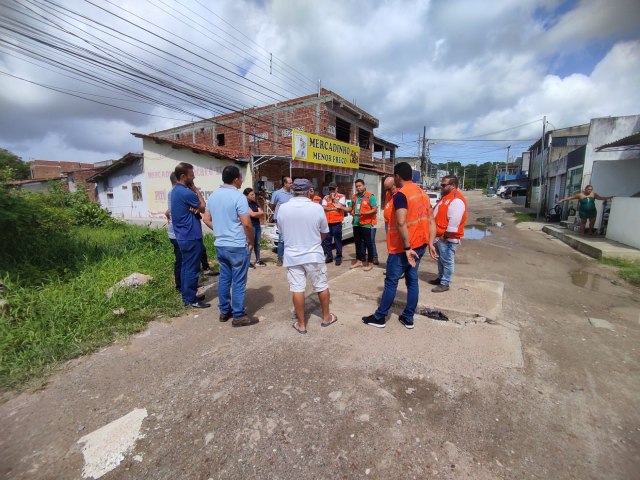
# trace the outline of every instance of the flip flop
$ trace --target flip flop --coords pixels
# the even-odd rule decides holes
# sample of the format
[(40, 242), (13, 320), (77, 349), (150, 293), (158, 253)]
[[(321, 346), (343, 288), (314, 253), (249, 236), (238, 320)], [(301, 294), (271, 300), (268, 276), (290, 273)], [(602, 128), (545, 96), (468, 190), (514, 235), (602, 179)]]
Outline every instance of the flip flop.
[(296, 322), (292, 324), (292, 328), (298, 332), (298, 333), (303, 334), (307, 334), (307, 331), (305, 330), (301, 330), (297, 327), (296, 326), (297, 322)]
[(331, 321), (327, 323), (322, 322), (321, 325), (321, 327), (328, 327), (338, 321), (338, 317), (335, 314), (331, 313), (330, 315)]

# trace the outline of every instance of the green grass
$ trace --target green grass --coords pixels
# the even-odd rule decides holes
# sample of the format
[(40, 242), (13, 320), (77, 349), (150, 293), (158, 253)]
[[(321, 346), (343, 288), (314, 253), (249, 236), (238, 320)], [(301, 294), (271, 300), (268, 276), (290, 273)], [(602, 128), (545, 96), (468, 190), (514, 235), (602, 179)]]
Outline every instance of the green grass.
[(615, 258), (603, 258), (598, 261), (604, 264), (618, 268), (618, 275), (630, 283), (636, 286), (640, 286), (640, 262)]
[[(5, 287), (3, 295), (6, 304), (0, 315), (0, 387), (7, 389), (17, 388), (31, 380), (39, 379), (61, 362), (95, 350), (117, 339), (145, 329), (146, 323), (160, 315), (175, 316), (183, 311), (182, 303), (173, 283), (173, 248), (167, 238), (166, 231), (126, 225), (116, 225), (104, 227), (72, 227), (65, 235), (67, 242), (58, 239), (52, 244), (53, 249), (42, 252), (32, 252), (28, 260), (12, 264), (6, 257), (0, 265)], [(143, 287), (116, 290), (111, 300), (105, 296), (105, 291), (134, 271), (153, 276), (153, 281)], [(210, 258), (214, 253), (211, 235), (205, 241)], [(125, 313), (119, 316), (113, 313), (115, 308), (124, 308)]]
[(515, 223), (528, 222), (535, 221), (536, 219), (536, 214), (533, 213), (515, 212), (514, 211)]

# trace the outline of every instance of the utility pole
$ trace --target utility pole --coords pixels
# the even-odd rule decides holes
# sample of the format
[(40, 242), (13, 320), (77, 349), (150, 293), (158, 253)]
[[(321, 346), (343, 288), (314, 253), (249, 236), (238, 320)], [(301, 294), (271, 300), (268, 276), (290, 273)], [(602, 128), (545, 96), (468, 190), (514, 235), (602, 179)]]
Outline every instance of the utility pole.
[(426, 184), (427, 160), (426, 155), (426, 147), (427, 143), (426, 134), (426, 125), (423, 128), (422, 146), (421, 155), (420, 172), (421, 178), (421, 182), (423, 185)]
[(505, 183), (506, 183), (508, 175), (508, 172), (509, 156), (511, 146), (509, 145), (507, 148), (507, 153), (505, 169)]
[(536, 214), (536, 220), (539, 222), (542, 205), (541, 206), (542, 200), (542, 183), (543, 167), (545, 144), (545, 136), (546, 116), (544, 116), (543, 119), (542, 133), (541, 146), (541, 153), (539, 173), (539, 185), (538, 202)]
[(463, 167), (463, 172), (462, 189), (464, 190), (465, 185), (466, 171), (466, 167)]
[(474, 191), (477, 187), (477, 183), (478, 171), (478, 161), (476, 161), (475, 175), (474, 182)]

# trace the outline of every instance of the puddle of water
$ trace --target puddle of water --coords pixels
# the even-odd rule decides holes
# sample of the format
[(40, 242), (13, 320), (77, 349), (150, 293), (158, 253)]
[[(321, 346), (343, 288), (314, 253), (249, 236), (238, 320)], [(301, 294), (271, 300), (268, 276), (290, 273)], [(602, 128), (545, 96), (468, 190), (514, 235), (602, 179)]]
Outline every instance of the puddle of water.
[(572, 282), (576, 286), (587, 289), (592, 291), (620, 296), (629, 294), (631, 293), (622, 287), (617, 286), (607, 279), (594, 274), (582, 271), (578, 271), (571, 274)]
[(492, 233), (489, 227), (485, 225), (465, 225), (464, 230), (464, 239), (469, 240), (480, 240), (485, 238), (491, 235)]

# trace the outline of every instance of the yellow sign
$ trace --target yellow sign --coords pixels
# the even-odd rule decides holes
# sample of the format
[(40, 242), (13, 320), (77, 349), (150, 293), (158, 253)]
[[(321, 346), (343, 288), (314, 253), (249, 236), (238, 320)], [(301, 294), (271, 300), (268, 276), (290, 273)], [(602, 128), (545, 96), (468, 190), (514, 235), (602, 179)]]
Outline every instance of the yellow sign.
[(359, 168), (360, 147), (333, 139), (296, 130), (293, 130), (292, 141), (292, 157), (297, 160), (313, 163), (322, 164), (347, 168)]

